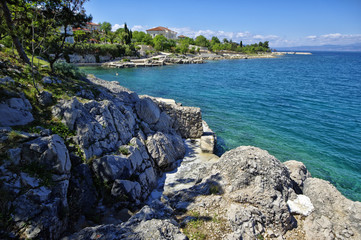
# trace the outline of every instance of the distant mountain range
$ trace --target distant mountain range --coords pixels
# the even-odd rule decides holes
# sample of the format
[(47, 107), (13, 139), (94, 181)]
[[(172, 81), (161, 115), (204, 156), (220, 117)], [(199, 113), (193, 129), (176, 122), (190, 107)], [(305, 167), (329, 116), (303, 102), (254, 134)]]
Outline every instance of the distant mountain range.
[(350, 51), (361, 52), (361, 43), (355, 43), (357, 44), (343, 45), (331, 45), (311, 46), (305, 46), (287, 47), (279, 47), (275, 49), (278, 51)]

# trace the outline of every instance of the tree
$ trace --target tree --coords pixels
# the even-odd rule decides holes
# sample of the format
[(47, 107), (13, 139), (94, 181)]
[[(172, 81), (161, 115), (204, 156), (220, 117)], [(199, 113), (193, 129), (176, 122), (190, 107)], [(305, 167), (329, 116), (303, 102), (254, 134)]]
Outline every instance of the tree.
[(242, 49), (243, 45), (243, 42), (241, 40), (240, 42), (240, 46)]
[[(54, 70), (53, 65), (59, 58), (63, 56), (66, 38), (70, 36), (68, 29), (70, 26), (75, 27), (82, 27), (93, 18), (86, 15), (83, 5), (86, 0), (57, 0), (55, 1), (46, 1), (44, 7), (44, 15), (47, 20), (52, 20), (56, 23), (49, 31), (40, 52), (43, 57), (49, 61), (52, 72)], [(59, 28), (63, 28), (63, 32), (60, 32)]]
[(209, 45), (210, 45), (208, 40), (202, 35), (199, 35), (195, 40), (195, 44), (198, 46), (205, 47), (209, 47)]
[(219, 41), (218, 37), (213, 36), (210, 43), (210, 44), (212, 48), (215, 44), (219, 44), (220, 46), (220, 39)]
[(132, 31), (128, 29), (126, 22), (124, 25), (124, 32), (123, 36), (124, 42), (127, 46), (128, 45), (131, 43), (132, 35)]
[(132, 41), (136, 43), (141, 44), (151, 45), (153, 40), (151, 36), (151, 35), (144, 33), (146, 32), (139, 31), (136, 31), (132, 32)]
[(173, 47), (177, 46), (176, 45), (175, 41), (171, 39), (168, 39), (162, 35), (158, 35), (153, 38), (154, 48), (158, 51), (170, 51), (172, 48)]
[(224, 38), (223, 41), (223, 43), (228, 43), (229, 42), (227, 38)]
[(6, 0), (0, 0), (0, 3), (2, 8), (2, 12), (5, 19), (6, 24), (8, 29), (9, 34), (11, 37), (14, 44), (21, 59), (26, 63), (30, 65), (30, 61), (25, 52), (22, 45), (19, 40), (18, 36), (16, 33), (15, 28), (11, 15), (11, 13), (6, 2)]
[(100, 23), (100, 29), (106, 33), (107, 35), (110, 31), (111, 33), (112, 25), (108, 22), (102, 22), (104, 23)]

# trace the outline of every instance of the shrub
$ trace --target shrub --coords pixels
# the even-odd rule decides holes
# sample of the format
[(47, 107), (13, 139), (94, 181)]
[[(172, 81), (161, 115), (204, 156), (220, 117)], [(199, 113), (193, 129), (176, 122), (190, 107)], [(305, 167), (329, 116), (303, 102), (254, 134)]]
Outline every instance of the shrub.
[(119, 153), (123, 154), (124, 155), (129, 155), (130, 153), (128, 149), (125, 147), (123, 146), (119, 148)]
[(54, 65), (54, 72), (58, 75), (69, 78), (79, 79), (85, 77), (85, 73), (83, 72), (76, 66), (75, 65), (64, 62), (56, 62)]

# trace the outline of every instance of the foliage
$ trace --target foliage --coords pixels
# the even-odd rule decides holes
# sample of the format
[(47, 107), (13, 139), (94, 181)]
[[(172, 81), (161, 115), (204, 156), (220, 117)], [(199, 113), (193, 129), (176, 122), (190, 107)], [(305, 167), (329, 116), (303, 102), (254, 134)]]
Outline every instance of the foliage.
[(126, 146), (121, 146), (119, 149), (119, 153), (123, 154), (124, 155), (130, 155), (130, 153), (128, 149), (129, 148), (124, 147)]
[(202, 35), (200, 35), (196, 37), (195, 42), (196, 45), (202, 47), (209, 47), (210, 45), (209, 41)]
[(144, 33), (146, 32), (138, 31), (134, 31), (132, 35), (132, 41), (137, 44), (153, 45), (153, 40), (151, 36), (151, 35)]
[(173, 48), (171, 47), (176, 47), (176, 45), (175, 41), (171, 39), (167, 39), (165, 36), (161, 35), (158, 35), (153, 38), (154, 48), (158, 51), (169, 51)]
[(54, 73), (56, 73), (58, 75), (68, 78), (72, 78), (77, 79), (85, 77), (85, 73), (84, 73), (76, 66), (75, 65), (64, 62), (56, 62), (54, 65)]
[(111, 24), (112, 23), (106, 22), (102, 22), (104, 23), (100, 23), (100, 29), (106, 33), (107, 35), (110, 31), (111, 32), (112, 27)]

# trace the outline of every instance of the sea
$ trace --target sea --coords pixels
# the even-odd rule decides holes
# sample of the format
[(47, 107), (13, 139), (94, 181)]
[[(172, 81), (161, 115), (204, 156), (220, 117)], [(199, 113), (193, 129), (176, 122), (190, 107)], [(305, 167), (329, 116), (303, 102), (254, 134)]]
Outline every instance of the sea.
[(264, 149), (281, 161), (294, 160), (302, 161), (314, 177), (321, 178), (331, 182), (337, 189), (349, 199), (361, 201), (361, 53), (351, 52), (312, 52), (312, 55), (287, 55), (269, 59), (250, 59), (209, 61), (203, 64), (166, 66), (149, 68), (110, 69), (98, 67), (81, 67), (85, 72), (110, 81), (117, 81), (122, 85), (140, 94), (173, 99), (187, 106), (201, 107), (203, 118), (218, 136), (217, 152), (218, 156), (226, 151), (242, 145), (250, 145)]

